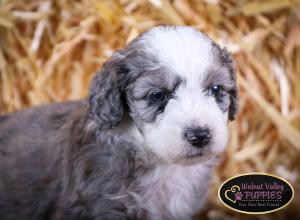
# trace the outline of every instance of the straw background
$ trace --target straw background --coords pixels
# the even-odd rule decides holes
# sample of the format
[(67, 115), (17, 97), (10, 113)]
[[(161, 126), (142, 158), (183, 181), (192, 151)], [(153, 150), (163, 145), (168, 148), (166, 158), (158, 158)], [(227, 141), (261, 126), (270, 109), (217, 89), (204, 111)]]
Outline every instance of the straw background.
[[(191, 25), (206, 33), (222, 46), (226, 46), (233, 55), (236, 64), (240, 94), (240, 113), (236, 121), (230, 123), (231, 139), (223, 161), (216, 171), (209, 201), (199, 219), (300, 219), (300, 44), (300, 0), (256, 0), (252, 1), (216, 0), (170, 0), (78, 0), (74, 1), (68, 0), (0, 0), (0, 114), (41, 104), (83, 98), (87, 95), (87, 88), (92, 75), (111, 54), (115, 50), (122, 47), (140, 33), (155, 25), (166, 24)], [(266, 172), (286, 178), (295, 188), (295, 196), (293, 202), (286, 208), (275, 213), (261, 216), (252, 216), (236, 213), (224, 207), (217, 197), (217, 190), (221, 183), (228, 178), (246, 172)]]

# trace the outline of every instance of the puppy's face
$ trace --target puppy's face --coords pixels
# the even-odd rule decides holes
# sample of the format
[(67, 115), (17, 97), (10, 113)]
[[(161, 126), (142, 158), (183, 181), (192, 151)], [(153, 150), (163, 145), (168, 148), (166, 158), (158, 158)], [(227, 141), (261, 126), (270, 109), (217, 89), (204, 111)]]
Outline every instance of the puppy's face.
[[(116, 101), (119, 108), (125, 107), (143, 137), (146, 147), (162, 159), (169, 162), (175, 162), (198, 161), (223, 152), (228, 140), (227, 124), (228, 120), (232, 120), (237, 110), (237, 94), (235, 78), (231, 60), (227, 52), (221, 49), (206, 36), (189, 27), (157, 27), (143, 34), (132, 42), (124, 49), (114, 54), (112, 58), (104, 67), (108, 71), (102, 71), (101, 81), (104, 86), (103, 74), (107, 72), (107, 76), (111, 81), (110, 94), (117, 90), (115, 95), (107, 98)], [(117, 114), (123, 115), (115, 109), (107, 109), (121, 121)], [(98, 85), (100, 87), (99, 80), (92, 82), (91, 91)], [(96, 96), (103, 92), (99, 90), (90, 94)], [(94, 114), (98, 111), (99, 105), (94, 108)], [(105, 121), (100, 113), (100, 122)]]

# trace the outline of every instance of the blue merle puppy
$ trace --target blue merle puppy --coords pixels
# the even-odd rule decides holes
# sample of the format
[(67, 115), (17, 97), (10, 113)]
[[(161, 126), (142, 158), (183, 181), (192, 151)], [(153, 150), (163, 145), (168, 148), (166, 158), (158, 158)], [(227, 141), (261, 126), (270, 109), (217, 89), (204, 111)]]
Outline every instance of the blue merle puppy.
[(180, 26), (160, 26), (151, 29), (135, 39), (125, 48), (114, 53), (92, 80), (88, 96), (85, 100), (41, 106), (0, 116), (0, 215), (2, 220), (107, 220), (138, 219), (161, 220), (192, 220), (205, 203), (215, 161), (225, 150), (228, 140), (227, 122), (234, 119), (238, 108), (236, 78), (230, 55), (213, 42), (208, 36), (190, 27)]

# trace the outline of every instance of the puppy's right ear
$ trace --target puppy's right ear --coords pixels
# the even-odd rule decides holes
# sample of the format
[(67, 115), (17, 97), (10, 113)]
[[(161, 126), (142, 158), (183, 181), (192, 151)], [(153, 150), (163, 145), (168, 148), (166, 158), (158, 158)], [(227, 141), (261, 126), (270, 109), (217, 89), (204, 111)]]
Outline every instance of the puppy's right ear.
[(100, 71), (96, 73), (91, 82), (89, 90), (89, 107), (92, 114), (99, 124), (101, 128), (111, 128), (117, 125), (121, 121), (123, 114), (123, 109), (124, 109), (121, 97), (122, 93), (120, 86), (121, 73), (128, 71), (124, 66), (123, 62), (122, 55), (116, 52), (109, 60), (104, 63), (103, 67)]

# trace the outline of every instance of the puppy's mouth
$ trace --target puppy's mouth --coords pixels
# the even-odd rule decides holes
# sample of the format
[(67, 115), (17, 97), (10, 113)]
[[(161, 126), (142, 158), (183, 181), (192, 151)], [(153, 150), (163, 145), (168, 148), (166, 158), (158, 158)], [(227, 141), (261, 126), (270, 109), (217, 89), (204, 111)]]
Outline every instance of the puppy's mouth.
[(186, 146), (184, 152), (180, 158), (180, 159), (176, 162), (184, 165), (191, 165), (196, 164), (203, 163), (211, 159), (212, 157), (212, 156), (208, 147), (200, 148), (195, 148), (190, 146)]
[(201, 151), (191, 152), (193, 153), (188, 153), (186, 156), (186, 158), (195, 158), (204, 156), (204, 150), (199, 150)]
[(200, 148), (190, 147), (186, 148), (185, 153), (185, 158), (189, 159), (202, 158), (208, 156), (209, 152), (208, 152), (209, 150), (207, 146)]

